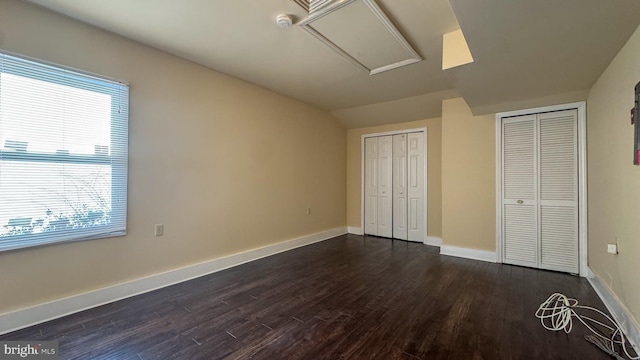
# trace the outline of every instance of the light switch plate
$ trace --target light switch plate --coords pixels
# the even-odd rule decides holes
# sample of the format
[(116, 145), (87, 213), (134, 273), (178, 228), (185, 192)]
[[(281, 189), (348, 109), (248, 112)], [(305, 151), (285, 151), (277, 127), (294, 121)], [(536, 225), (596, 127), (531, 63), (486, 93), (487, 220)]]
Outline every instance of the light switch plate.
[(163, 236), (164, 232), (164, 225), (162, 224), (156, 224), (155, 227), (155, 236)]

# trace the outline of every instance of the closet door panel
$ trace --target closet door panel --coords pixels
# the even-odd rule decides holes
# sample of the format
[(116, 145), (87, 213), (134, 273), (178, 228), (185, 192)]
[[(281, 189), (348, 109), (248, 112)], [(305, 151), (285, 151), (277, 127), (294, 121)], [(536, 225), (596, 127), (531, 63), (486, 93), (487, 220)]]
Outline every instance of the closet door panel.
[(540, 126), (539, 144), (540, 218), (540, 267), (546, 269), (578, 273), (579, 269), (578, 247), (579, 243), (578, 230), (578, 223), (577, 128), (577, 110), (571, 110), (539, 114)]
[(408, 202), (409, 206), (408, 213), (408, 240), (412, 241), (423, 242), (425, 238), (426, 219), (424, 203), (425, 189), (425, 168), (424, 133), (411, 133), (407, 134), (407, 142), (408, 150), (407, 154), (408, 162)]
[(391, 238), (393, 235), (393, 227), (392, 229), (393, 217), (392, 208), (393, 204), (392, 171), (393, 171), (392, 164), (393, 159), (392, 152), (393, 140), (392, 136), (383, 136), (378, 138), (378, 214), (377, 222), (378, 226), (377, 235)]
[(578, 234), (577, 211), (569, 207), (542, 205), (540, 211), (540, 237), (541, 255), (540, 267), (546, 269), (579, 274), (578, 241)]
[(503, 196), (505, 201), (518, 200), (526, 200), (535, 201), (537, 192), (536, 169), (536, 119), (535, 115), (527, 115), (503, 120)]
[(393, 135), (393, 238), (408, 240), (408, 234), (407, 226), (408, 220), (407, 215), (408, 211), (407, 196), (407, 134)]
[(503, 255), (505, 263), (524, 266), (537, 267), (538, 249), (538, 234), (536, 218), (536, 209), (534, 205), (508, 204), (504, 206), (504, 238), (505, 238)]
[(503, 169), (502, 179), (503, 187), (503, 262), (518, 265), (538, 267), (539, 248), (538, 243), (537, 186), (536, 115), (526, 115), (512, 118), (503, 119), (502, 133), (503, 143), (502, 153)]
[(378, 169), (378, 138), (365, 138), (365, 206), (364, 212), (365, 220), (365, 226), (364, 233), (372, 235), (377, 235), (378, 231), (378, 224), (377, 220), (378, 216)]

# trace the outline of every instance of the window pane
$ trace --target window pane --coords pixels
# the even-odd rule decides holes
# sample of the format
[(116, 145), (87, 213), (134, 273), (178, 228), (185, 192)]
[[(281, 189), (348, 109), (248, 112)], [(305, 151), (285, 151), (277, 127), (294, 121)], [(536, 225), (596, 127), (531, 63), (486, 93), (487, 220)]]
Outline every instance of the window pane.
[(77, 154), (94, 154), (98, 148), (103, 152), (109, 149), (111, 120), (111, 96), (107, 94), (5, 73), (0, 75), (1, 86), (0, 131), (0, 143), (4, 144), (5, 149), (16, 143), (26, 144), (26, 152), (59, 152)]
[(39, 162), (0, 161), (0, 203), (7, 205), (0, 208), (0, 234), (4, 235), (14, 232), (27, 233), (32, 232), (37, 233), (58, 228), (81, 228), (108, 224), (110, 219), (111, 205), (111, 165), (63, 164), (55, 164)]

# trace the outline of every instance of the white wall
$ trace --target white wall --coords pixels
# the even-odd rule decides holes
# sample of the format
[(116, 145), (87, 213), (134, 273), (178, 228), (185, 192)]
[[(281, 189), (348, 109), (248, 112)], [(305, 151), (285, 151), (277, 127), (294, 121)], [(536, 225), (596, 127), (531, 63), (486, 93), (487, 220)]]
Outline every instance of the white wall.
[[(640, 329), (638, 322), (640, 318), (640, 227), (640, 166), (632, 165), (634, 132), (630, 122), (630, 110), (634, 105), (633, 98), (635, 85), (640, 81), (640, 28), (635, 32), (591, 89), (587, 102), (588, 222), (588, 241), (589, 267), (603, 280), (635, 318), (635, 326)], [(616, 238), (619, 245), (619, 255), (607, 254), (607, 243), (616, 243)]]
[[(0, 253), (0, 314), (6, 312), (199, 262), (346, 225), (346, 131), (326, 112), (140, 44), (20, 1), (4, 0), (0, 2), (0, 48), (6, 50), (130, 82), (130, 120), (128, 236)], [(164, 223), (166, 235), (154, 238), (155, 223)], [(307, 215), (307, 207), (312, 207), (312, 215)]]

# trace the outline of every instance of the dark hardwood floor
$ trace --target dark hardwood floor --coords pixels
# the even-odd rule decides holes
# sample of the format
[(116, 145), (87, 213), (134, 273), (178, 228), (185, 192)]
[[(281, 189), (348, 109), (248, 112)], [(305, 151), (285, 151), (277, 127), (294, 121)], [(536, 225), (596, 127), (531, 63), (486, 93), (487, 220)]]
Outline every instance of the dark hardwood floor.
[(347, 235), (263, 259), (187, 282), (106, 305), (1, 336), (0, 340), (60, 340), (60, 359), (271, 359), (564, 359), (610, 359), (607, 355), (585, 340), (586, 329), (576, 321), (572, 334), (548, 332), (533, 315), (538, 307), (552, 292), (560, 292), (577, 299), (583, 304), (606, 309), (586, 280), (565, 274), (442, 256), (435, 247), (372, 237)]

